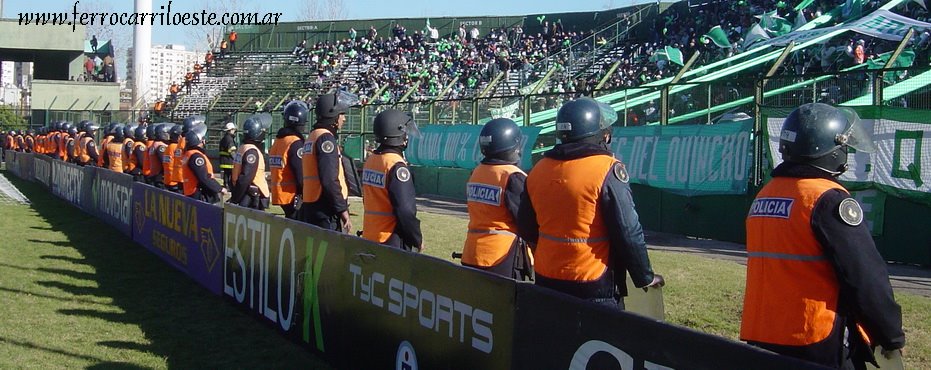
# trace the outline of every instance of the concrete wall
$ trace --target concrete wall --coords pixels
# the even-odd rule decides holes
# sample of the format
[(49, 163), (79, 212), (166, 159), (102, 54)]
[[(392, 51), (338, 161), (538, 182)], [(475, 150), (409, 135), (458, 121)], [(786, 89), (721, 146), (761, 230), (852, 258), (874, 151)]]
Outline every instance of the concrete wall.
[(39, 110), (115, 110), (119, 108), (119, 85), (115, 83), (101, 83), (43, 80), (34, 80), (32, 86), (32, 110)]
[(71, 26), (34, 25), (19, 25), (19, 18), (0, 20), (0, 49), (53, 50), (83, 52), (85, 27), (79, 24), (73, 31)]

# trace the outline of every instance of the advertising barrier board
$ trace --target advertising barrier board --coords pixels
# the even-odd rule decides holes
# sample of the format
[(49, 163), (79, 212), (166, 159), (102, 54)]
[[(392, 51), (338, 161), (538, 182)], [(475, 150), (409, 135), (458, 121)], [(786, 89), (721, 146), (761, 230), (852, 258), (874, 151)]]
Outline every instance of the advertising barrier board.
[(114, 172), (106, 169), (94, 168), (95, 174), (91, 194), (91, 207), (89, 211), (102, 220), (113, 226), (128, 236), (132, 237), (132, 197), (133, 181), (132, 176), (126, 174)]

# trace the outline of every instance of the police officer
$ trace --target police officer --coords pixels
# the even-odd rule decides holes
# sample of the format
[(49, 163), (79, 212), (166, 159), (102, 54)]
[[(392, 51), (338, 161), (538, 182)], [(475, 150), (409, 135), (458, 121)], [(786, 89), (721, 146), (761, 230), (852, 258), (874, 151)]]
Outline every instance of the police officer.
[(107, 168), (112, 171), (122, 173), (124, 168), (123, 163), (124, 153), (123, 146), (124, 124), (118, 124), (113, 126), (110, 136), (110, 139), (106, 145), (106, 160)]
[(56, 157), (57, 158), (63, 161), (69, 161), (67, 146), (67, 144), (71, 135), (69, 134), (70, 130), (73, 126), (73, 124), (69, 122), (62, 122), (59, 127), (60, 132), (59, 133), (57, 146), (58, 150)]
[(35, 144), (35, 131), (32, 129), (26, 129), (26, 135), (24, 138), (24, 143), (25, 147), (24, 150), (26, 153), (30, 153), (34, 152)]
[(96, 123), (89, 122), (84, 125), (84, 134), (79, 144), (81, 148), (81, 151), (78, 157), (78, 164), (84, 166), (88, 165), (92, 166), (96, 166), (99, 160), (100, 156), (95, 140), (95, 137), (99, 127)]
[(220, 167), (223, 173), (224, 186), (228, 189), (232, 189), (231, 181), (232, 182), (233, 157), (237, 150), (235, 140), (236, 126), (233, 122), (229, 122), (223, 127), (224, 134), (219, 143)]
[(153, 163), (161, 164), (160, 158), (155, 162), (152, 161), (153, 157), (151, 156), (153, 148), (156, 146), (157, 141), (155, 137), (155, 128), (156, 124), (149, 123), (145, 125), (145, 146), (143, 147), (142, 172), (142, 179), (146, 184), (153, 185), (150, 181), (152, 175)]
[(19, 130), (18, 132), (17, 130), (15, 137), (16, 147), (16, 151), (21, 152), (25, 152), (26, 147), (25, 145), (25, 141), (23, 133), (23, 130)]
[(522, 136), (519, 126), (510, 119), (500, 118), (489, 122), (483, 127), (479, 137), (479, 144), (484, 157), (480, 165), (474, 169), (467, 184), (467, 204), (470, 220), (462, 256), (462, 264), (468, 266), (488, 271), (506, 277), (518, 279), (529, 279), (531, 275), (529, 256), (525, 243), (517, 235), (516, 221), (521, 197), (525, 187), (526, 175), (517, 165), (521, 158), (521, 140)]
[(182, 126), (177, 124), (165, 124), (168, 126), (169, 136), (168, 144), (165, 149), (165, 153), (162, 158), (163, 172), (163, 176), (166, 189), (178, 193), (182, 192), (180, 180), (174, 177), (173, 166), (176, 156), (175, 154), (182, 150), (178, 148), (182, 130)]
[(104, 168), (109, 168), (111, 167), (109, 163), (110, 157), (107, 150), (108, 146), (110, 142), (114, 137), (116, 128), (119, 124), (115, 122), (110, 122), (107, 126), (104, 132), (104, 136), (101, 140), (100, 147), (100, 152), (101, 154), (98, 161), (98, 166)]
[(136, 159), (133, 155), (133, 149), (135, 145), (135, 141), (134, 138), (137, 125), (133, 124), (126, 124), (123, 128), (122, 153), (121, 159), (123, 166), (123, 173), (130, 174), (134, 171), (138, 165)]
[(652, 271), (641, 227), (628, 183), (629, 177), (623, 164), (616, 160), (608, 147), (611, 136), (610, 127), (616, 119), (616, 113), (608, 106), (588, 98), (582, 98), (565, 103), (558, 111), (556, 119), (556, 134), (561, 143), (545, 154), (528, 175), (526, 191), (521, 201), (518, 220), (519, 234), (535, 247), (533, 254), (536, 284), (553, 289), (599, 304), (624, 310), (623, 297), (627, 295), (625, 271), (629, 272), (635, 287), (663, 286), (663, 278)]
[(164, 123), (154, 125), (153, 130), (153, 145), (149, 148), (148, 153), (150, 167), (150, 171), (146, 182), (158, 188), (165, 188), (165, 168), (164, 163), (170, 163), (170, 157), (168, 157), (168, 144), (170, 140), (169, 128), (174, 124)]
[(746, 218), (748, 259), (746, 288), (740, 338), (753, 345), (834, 368), (863, 368), (865, 361), (873, 361), (870, 344), (880, 346), (888, 353), (901, 349), (905, 343), (900, 306), (895, 301), (884, 261), (878, 252), (864, 220), (863, 210), (836, 178), (847, 170), (848, 147), (868, 153), (875, 149), (870, 137), (863, 129), (855, 113), (820, 103), (804, 104), (792, 112), (783, 123), (779, 146), (784, 161), (773, 170), (771, 180), (758, 194)]
[(76, 150), (77, 146), (77, 139), (79, 135), (77, 129), (74, 125), (68, 124), (67, 133), (68, 135), (66, 139), (64, 144), (66, 161), (71, 163), (75, 163), (77, 154)]
[(302, 159), (303, 171), (303, 204), (302, 209), (303, 221), (330, 230), (351, 232), (351, 223), (348, 210), (348, 188), (345, 178), (337, 136), (346, 119), (345, 114), (351, 106), (358, 103), (358, 98), (344, 92), (333, 94), (326, 94), (318, 97), (315, 108), (316, 122), (304, 145)]
[(364, 205), (363, 238), (404, 250), (418, 252), (423, 250), (423, 240), (416, 208), (415, 191), (411, 174), (403, 155), (408, 143), (408, 135), (418, 135), (417, 127), (409, 114), (391, 108), (375, 116), (373, 129), (376, 141), (380, 144), (366, 160), (363, 171), (363, 201)]
[(133, 132), (135, 140), (130, 151), (130, 158), (133, 165), (127, 173), (133, 176), (134, 181), (140, 182), (144, 181), (144, 168), (147, 161), (147, 137), (146, 135), (147, 127), (145, 124), (136, 126)]
[(286, 105), (283, 111), (284, 125), (277, 133), (275, 141), (269, 153), (270, 179), (270, 188), (272, 204), (280, 206), (287, 218), (298, 219), (298, 210), (303, 190), (302, 177), (302, 159), (304, 140), (303, 130), (309, 115), (309, 110), (306, 104), (300, 101), (292, 101)]
[(185, 137), (185, 150), (182, 160), (182, 171), (183, 195), (209, 203), (216, 203), (220, 201), (220, 195), (228, 192), (213, 177), (214, 173), (211, 163), (207, 157), (204, 147), (206, 140), (207, 125), (192, 125)]
[(206, 130), (206, 117), (202, 115), (194, 115), (186, 117), (181, 125), (181, 130), (177, 148), (174, 151), (172, 155), (172, 166), (171, 175), (174, 181), (179, 183), (179, 188), (183, 191), (183, 187), (180, 184), (183, 180), (183, 156), (187, 149), (186, 141), (187, 135), (192, 129), (197, 128), (200, 130), (200, 126), (203, 126), (204, 133)]
[[(60, 131), (61, 126), (61, 122), (55, 120), (50, 126), (50, 134), (48, 135), (47, 146), (47, 150), (46, 154), (51, 157), (57, 159), (59, 154), (59, 146), (61, 134)], [(17, 142), (21, 152), (23, 146), (21, 134), (18, 137)]]
[(243, 144), (234, 155), (233, 160), (234, 166), (232, 172), (232, 187), (230, 202), (245, 207), (261, 210), (268, 208), (270, 193), (268, 183), (265, 176), (265, 160), (261, 149), (264, 145), (264, 141), (271, 123), (271, 116), (267, 114), (249, 116), (243, 125)]

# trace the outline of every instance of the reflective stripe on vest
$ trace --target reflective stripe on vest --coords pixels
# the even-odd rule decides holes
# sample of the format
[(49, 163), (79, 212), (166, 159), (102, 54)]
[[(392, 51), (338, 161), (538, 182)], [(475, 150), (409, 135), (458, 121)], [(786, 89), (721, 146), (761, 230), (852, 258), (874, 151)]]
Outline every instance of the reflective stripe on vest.
[(179, 141), (177, 146), (172, 153), (172, 158), (170, 175), (173, 181), (178, 182), (178, 183), (183, 182), (183, 164), (182, 162), (184, 157), (185, 151), (184, 151), (186, 143), (185, 139), (182, 136)]
[[(326, 134), (330, 134), (329, 130), (321, 128), (317, 128), (312, 131), (305, 142), (303, 148), (302, 165), (303, 187), (303, 201), (306, 203), (312, 203), (318, 201), (323, 192), (323, 188), (319, 176), (319, 170), (318, 157), (315, 148), (317, 142), (319, 138)], [(339, 158), (341, 154), (338, 146), (333, 149), (336, 151), (338, 164), (338, 178), (343, 199), (348, 199), (348, 187), (346, 183), (343, 169), (342, 162)]]
[(826, 192), (833, 189), (844, 190), (838, 183), (825, 179), (805, 179), (776, 177), (759, 192), (752, 205), (746, 221), (747, 235), (747, 279), (740, 338), (744, 340), (791, 346), (802, 346), (819, 342), (828, 337), (834, 328), (839, 291), (839, 287), (834, 269), (812, 231), (811, 222), (812, 211), (819, 198)]
[(365, 213), (363, 221), (363, 238), (380, 243), (387, 241), (394, 232), (397, 222), (388, 194), (388, 182), (396, 179), (388, 179), (389, 170), (398, 163), (406, 163), (401, 155), (393, 153), (375, 154), (369, 156), (364, 164), (362, 184), (363, 198)]
[(232, 182), (235, 186), (242, 169), (242, 159), (245, 153), (250, 150), (255, 150), (257, 154), (257, 170), (251, 184), (257, 187), (262, 195), (265, 197), (269, 197), (270, 193), (268, 183), (265, 177), (265, 165), (264, 158), (260, 149), (256, 146), (252, 144), (243, 144), (233, 157)]
[(598, 203), (605, 178), (617, 160), (608, 155), (596, 155), (566, 161), (544, 158), (538, 162), (528, 176), (526, 189), (536, 213), (540, 236), (534, 255), (536, 273), (548, 278), (576, 282), (594, 281), (602, 277), (609, 265), (610, 245), (607, 232)]
[(68, 133), (61, 133), (58, 137), (58, 142), (57, 144), (58, 148), (57, 153), (59, 157), (66, 161), (68, 156), (67, 149), (67, 142), (70, 136)]
[(291, 204), (294, 200), (297, 190), (295, 175), (289, 166), (289, 161), (302, 161), (301, 154), (302, 150), (298, 152), (299, 158), (288, 158), (288, 150), (295, 141), (303, 141), (301, 137), (294, 135), (290, 135), (275, 140), (272, 147), (269, 152), (270, 181), (271, 203), (275, 205), (280, 205)]
[[(81, 152), (79, 156), (80, 161), (85, 164), (89, 163), (91, 159), (89, 152), (87, 148), (90, 145), (94, 145), (93, 141), (93, 137), (86, 136), (82, 138), (80, 148), (81, 146)], [(98, 155), (99, 157), (99, 152)]]
[(191, 149), (184, 153), (181, 160), (182, 166), (182, 175), (183, 191), (184, 195), (189, 196), (193, 195), (200, 185), (197, 177), (191, 169), (189, 164), (190, 160), (196, 157), (202, 157), (205, 162), (205, 168), (208, 178), (212, 178), (214, 174), (211, 162), (209, 160), (203, 153), (196, 149)]
[(524, 172), (514, 165), (495, 165), (481, 164), (473, 170), (466, 187), (468, 213), (470, 219), (462, 256), (462, 262), (473, 266), (490, 267), (500, 264), (508, 255), (515, 239), (517, 230), (516, 223), (507, 206), (505, 195), (510, 175)]

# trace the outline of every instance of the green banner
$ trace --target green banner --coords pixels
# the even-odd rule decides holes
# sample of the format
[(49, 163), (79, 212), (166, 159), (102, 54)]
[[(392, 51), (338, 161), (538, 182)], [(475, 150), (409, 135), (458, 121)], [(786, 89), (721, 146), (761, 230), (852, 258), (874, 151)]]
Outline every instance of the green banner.
[(751, 138), (752, 120), (711, 125), (649, 126), (615, 128), (611, 145), (613, 152), (626, 166), (632, 182), (666, 190), (685, 195), (746, 194), (751, 162), (752, 144)]
[[(412, 137), (405, 155), (410, 164), (432, 167), (451, 167), (471, 169), (477, 166), (483, 158), (479, 146), (479, 138), (483, 125), (427, 125), (420, 128), (421, 133), (420, 137)], [(531, 166), (531, 152), (541, 129), (537, 127), (521, 127), (524, 158), (520, 166), (527, 171)]]

